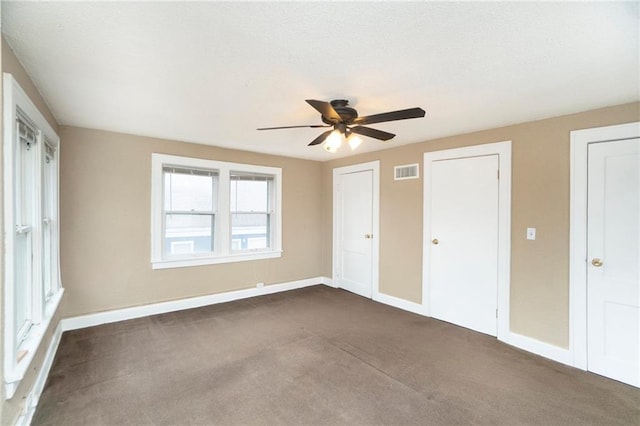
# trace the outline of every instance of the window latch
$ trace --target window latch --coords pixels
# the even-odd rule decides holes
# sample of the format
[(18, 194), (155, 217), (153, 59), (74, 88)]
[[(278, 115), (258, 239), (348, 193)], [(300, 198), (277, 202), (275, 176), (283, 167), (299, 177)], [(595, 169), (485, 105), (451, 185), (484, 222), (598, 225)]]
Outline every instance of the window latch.
[(20, 234), (24, 234), (30, 232), (32, 229), (32, 227), (30, 226), (16, 225), (16, 233)]

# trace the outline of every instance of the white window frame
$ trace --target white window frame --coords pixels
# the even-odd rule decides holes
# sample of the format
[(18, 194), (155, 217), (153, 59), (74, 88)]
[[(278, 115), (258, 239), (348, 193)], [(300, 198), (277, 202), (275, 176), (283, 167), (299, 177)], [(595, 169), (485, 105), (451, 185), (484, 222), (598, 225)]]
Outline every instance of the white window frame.
[[(152, 158), (151, 184), (152, 188), (151, 201), (151, 259), (152, 269), (160, 269), (195, 266), (275, 258), (282, 257), (282, 213), (281, 209), (282, 187), (282, 168), (252, 165), (153, 153)], [(216, 213), (214, 236), (214, 252), (205, 255), (199, 254), (177, 258), (168, 258), (163, 255), (163, 168), (168, 166), (216, 171), (218, 175), (218, 185)], [(230, 182), (230, 175), (237, 172), (273, 176), (271, 196), (272, 215), (270, 223), (270, 243), (267, 249), (244, 250), (240, 251), (232, 250), (231, 243)]]
[[(6, 399), (12, 398), (21, 381), (24, 377), (59, 305), (64, 291), (61, 285), (59, 259), (59, 207), (58, 203), (60, 139), (44, 117), (16, 81), (10, 74), (3, 73), (3, 139), (4, 243), (5, 247), (4, 256), (4, 377), (5, 395)], [(20, 148), (16, 122), (18, 117), (27, 122), (37, 131), (37, 141), (32, 147), (36, 163), (35, 167), (34, 186), (32, 244), (32, 271), (28, 286), (31, 326), (25, 336), (20, 336), (16, 319), (15, 241), (17, 229), (16, 207), (20, 202), (20, 192), (16, 190), (15, 174), (19, 169), (16, 163), (16, 153)], [(43, 199), (45, 190), (52, 191), (49, 195), (54, 206), (52, 217), (46, 217), (52, 227), (51, 236), (53, 240), (51, 244), (54, 260), (51, 264), (50, 294), (45, 294), (43, 276), (43, 226), (44, 222)], [(55, 181), (52, 188), (44, 188), (43, 165), (46, 153), (45, 142), (54, 149), (56, 162)]]
[[(251, 211), (231, 210), (231, 201), (229, 210), (230, 214), (230, 223), (232, 222), (231, 217), (235, 214), (263, 214), (268, 216), (268, 223), (267, 228), (269, 229), (268, 242), (268, 248), (264, 249), (251, 249), (233, 248), (233, 235), (231, 235), (230, 249), (233, 254), (246, 253), (252, 251), (263, 250), (269, 250), (273, 243), (273, 240), (271, 234), (272, 218), (275, 213), (274, 205), (275, 199), (275, 178), (272, 176), (264, 176), (264, 174), (248, 173), (244, 170), (241, 171), (233, 170), (230, 175), (248, 175), (245, 177), (254, 176), (259, 177), (259, 176), (272, 178), (267, 180), (268, 189), (267, 200), (267, 209), (263, 211)], [(230, 233), (232, 233), (232, 225), (230, 228)], [(231, 179), (232, 182), (235, 179)]]
[[(217, 241), (215, 241), (215, 235), (217, 231), (216, 226), (218, 215), (217, 206), (210, 206), (211, 210), (185, 211), (170, 209), (166, 209), (166, 204), (164, 198), (165, 191), (164, 188), (165, 183), (164, 176), (165, 169), (191, 169), (197, 173), (208, 172), (209, 176), (215, 176), (212, 188), (212, 199), (217, 201), (219, 189), (218, 169), (202, 169), (194, 167), (186, 167), (175, 164), (168, 165), (163, 163), (162, 190), (163, 197), (162, 204), (162, 210), (161, 225), (163, 229), (165, 228), (167, 215), (191, 215), (189, 214), (209, 216), (214, 222), (214, 226), (212, 230), (213, 234), (213, 252), (197, 252), (180, 254), (167, 256), (163, 249), (161, 255), (164, 260), (172, 261), (195, 258), (209, 257), (217, 253)], [(160, 245), (164, 248), (163, 235), (161, 232), (160, 237)], [(174, 247), (174, 241), (170, 245)]]

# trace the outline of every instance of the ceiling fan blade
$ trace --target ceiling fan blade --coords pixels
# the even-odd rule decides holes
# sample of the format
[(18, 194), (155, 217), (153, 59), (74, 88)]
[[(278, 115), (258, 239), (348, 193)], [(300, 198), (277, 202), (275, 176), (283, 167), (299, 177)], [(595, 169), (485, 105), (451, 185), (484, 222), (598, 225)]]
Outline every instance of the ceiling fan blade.
[(392, 139), (396, 135), (394, 134), (375, 129), (361, 126), (357, 126), (350, 129), (351, 132), (354, 133), (385, 141)]
[(422, 108), (411, 108), (407, 109), (371, 115), (369, 116), (359, 117), (353, 120), (353, 124), (369, 124), (392, 121), (424, 117), (426, 113)]
[(333, 108), (330, 103), (322, 101), (316, 100), (306, 100), (306, 102), (319, 112), (326, 118), (330, 120), (338, 122), (342, 121), (342, 119), (338, 113)]
[(258, 128), (255, 130), (269, 130), (280, 129), (301, 128), (315, 128), (332, 127), (328, 125), (295, 125), (293, 126), (284, 126), (274, 127)]
[(325, 141), (325, 140), (333, 131), (334, 130), (329, 130), (324, 132), (310, 143), (309, 142), (308, 146), (312, 146), (320, 144)]

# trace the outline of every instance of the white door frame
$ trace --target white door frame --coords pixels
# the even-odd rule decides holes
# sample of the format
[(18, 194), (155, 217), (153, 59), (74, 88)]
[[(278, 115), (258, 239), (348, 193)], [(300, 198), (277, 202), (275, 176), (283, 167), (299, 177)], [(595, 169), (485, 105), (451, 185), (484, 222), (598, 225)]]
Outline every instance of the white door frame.
[(431, 209), (431, 187), (430, 183), (431, 169), (431, 162), (435, 160), (441, 160), (490, 155), (498, 155), (499, 161), (500, 177), (499, 181), (498, 232), (498, 299), (497, 338), (506, 342), (509, 338), (510, 310), (510, 298), (511, 208), (511, 141), (499, 142), (424, 153), (423, 236), (423, 269), (422, 302), (424, 315), (431, 316), (431, 301), (429, 296), (431, 287), (430, 276), (428, 272), (431, 246), (431, 239), (428, 213)]
[(587, 176), (588, 144), (593, 143), (635, 138), (640, 137), (640, 122), (573, 131), (570, 132), (570, 251), (569, 280), (570, 310), (569, 333), (570, 337), (569, 350), (575, 367), (587, 370), (587, 270), (586, 266), (587, 254)]
[(334, 287), (339, 287), (339, 281), (337, 277), (337, 271), (339, 247), (338, 224), (338, 177), (341, 175), (366, 171), (372, 171), (372, 233), (373, 237), (372, 244), (372, 273), (371, 277), (372, 283), (372, 300), (378, 300), (379, 278), (379, 209), (380, 179), (379, 175), (380, 163), (378, 160), (370, 162), (357, 164), (333, 169), (333, 242), (332, 249), (333, 253), (332, 260), (332, 279)]

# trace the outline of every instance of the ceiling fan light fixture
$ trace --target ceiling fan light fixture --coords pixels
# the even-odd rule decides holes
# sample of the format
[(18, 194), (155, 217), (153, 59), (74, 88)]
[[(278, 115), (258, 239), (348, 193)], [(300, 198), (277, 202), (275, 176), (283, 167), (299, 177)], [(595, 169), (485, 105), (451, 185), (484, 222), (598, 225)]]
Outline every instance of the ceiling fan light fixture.
[(352, 151), (353, 151), (359, 147), (362, 142), (362, 139), (356, 135), (351, 134), (347, 139), (348, 144)]
[(324, 149), (331, 153), (335, 153), (339, 149), (342, 144), (343, 139), (342, 135), (340, 131), (336, 129), (336, 130), (332, 131), (330, 135), (327, 138), (324, 144)]

